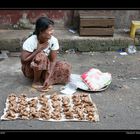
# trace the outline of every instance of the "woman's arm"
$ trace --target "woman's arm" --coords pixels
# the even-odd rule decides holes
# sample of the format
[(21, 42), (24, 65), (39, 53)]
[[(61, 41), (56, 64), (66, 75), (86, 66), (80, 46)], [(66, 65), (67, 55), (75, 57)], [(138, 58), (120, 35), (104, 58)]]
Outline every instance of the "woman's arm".
[(53, 51), (55, 50), (51, 51), (50, 55), (49, 59), (50, 57), (50, 71), (46, 73), (44, 85), (43, 83), (44, 88), (45, 86), (46, 88), (49, 84), (49, 80), (52, 75), (53, 75), (54, 69), (56, 63), (57, 57), (57, 51)]
[(37, 49), (33, 52), (29, 52), (24, 50), (21, 52), (21, 59), (23, 62), (27, 62), (32, 60), (35, 56), (37, 54), (47, 47), (48, 46), (48, 42), (47, 42), (40, 44), (38, 43)]
[(37, 50), (33, 52), (29, 52), (24, 50), (21, 52), (21, 59), (23, 62), (27, 62), (32, 60), (38, 52)]

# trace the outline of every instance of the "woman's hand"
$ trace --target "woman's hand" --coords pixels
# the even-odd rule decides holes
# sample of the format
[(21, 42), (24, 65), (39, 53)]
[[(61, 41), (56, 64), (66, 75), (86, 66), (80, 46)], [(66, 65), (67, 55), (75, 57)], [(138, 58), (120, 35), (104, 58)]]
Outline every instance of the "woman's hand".
[(44, 81), (43, 88), (46, 88), (50, 86), (50, 83), (48, 78)]
[(45, 80), (45, 81), (42, 87), (36, 89), (39, 91), (41, 92), (50, 91), (48, 90), (52, 88), (52, 87), (49, 82), (49, 79)]
[(45, 42), (40, 44), (39, 42), (37, 48), (40, 52), (41, 51), (48, 47), (48, 41)]

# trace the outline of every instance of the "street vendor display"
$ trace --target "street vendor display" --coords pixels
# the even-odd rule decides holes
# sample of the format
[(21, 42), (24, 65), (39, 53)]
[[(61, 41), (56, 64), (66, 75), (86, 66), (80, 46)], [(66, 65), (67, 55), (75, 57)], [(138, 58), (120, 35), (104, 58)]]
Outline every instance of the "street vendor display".
[(29, 120), (31, 119), (35, 119), (47, 121), (95, 121), (93, 122), (99, 121), (99, 117), (96, 106), (93, 102), (89, 94), (81, 93), (82, 94), (66, 95), (62, 95), (55, 93), (51, 94), (53, 95), (49, 95), (41, 94), (40, 96), (36, 97), (29, 98), (25, 95), (23, 94), (19, 96), (15, 95), (17, 94), (11, 93), (6, 100), (6, 107), (5, 107), (3, 115), (1, 116), (1, 120), (8, 120), (25, 119)]

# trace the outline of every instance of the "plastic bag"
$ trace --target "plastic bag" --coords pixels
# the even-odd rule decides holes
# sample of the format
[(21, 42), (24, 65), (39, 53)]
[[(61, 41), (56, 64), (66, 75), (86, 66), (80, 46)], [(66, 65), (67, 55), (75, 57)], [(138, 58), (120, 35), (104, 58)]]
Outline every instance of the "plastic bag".
[(98, 69), (92, 68), (86, 72), (84, 72), (81, 76), (82, 79), (84, 83), (88, 86), (90, 90), (95, 91), (97, 91), (110, 84), (112, 80), (112, 78), (111, 74), (107, 72), (105, 73), (102, 72)]

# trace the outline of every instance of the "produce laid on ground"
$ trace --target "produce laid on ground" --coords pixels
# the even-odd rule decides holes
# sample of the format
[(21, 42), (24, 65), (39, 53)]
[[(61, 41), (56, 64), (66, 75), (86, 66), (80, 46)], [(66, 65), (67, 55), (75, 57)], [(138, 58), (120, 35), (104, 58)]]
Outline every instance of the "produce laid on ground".
[(17, 94), (11, 93), (6, 100), (6, 107), (5, 107), (3, 115), (1, 117), (2, 120), (11, 120), (22, 119), (26, 119), (30, 120), (31, 119), (35, 119), (47, 121), (95, 121), (93, 122), (99, 121), (99, 117), (95, 103), (93, 103), (92, 98), (91, 100), (90, 94), (80, 93), (82, 94), (77, 93), (73, 95), (63, 95), (55, 93), (54, 93), (50, 95), (41, 94), (40, 96), (36, 97), (28, 98), (26, 95), (22, 94), (19, 96), (15, 95)]

